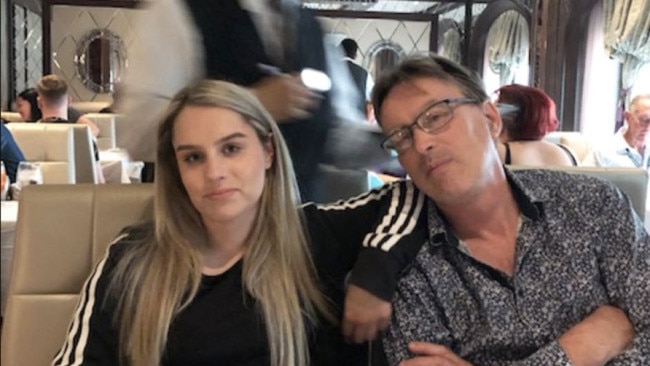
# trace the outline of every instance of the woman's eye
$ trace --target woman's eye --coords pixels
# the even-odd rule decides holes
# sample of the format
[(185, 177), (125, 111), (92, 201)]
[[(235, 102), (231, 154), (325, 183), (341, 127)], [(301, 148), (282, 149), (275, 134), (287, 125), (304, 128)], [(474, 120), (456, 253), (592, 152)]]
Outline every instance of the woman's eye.
[(197, 153), (191, 153), (189, 154), (188, 154), (183, 157), (183, 161), (187, 163), (195, 163), (201, 160), (201, 155)]
[(222, 150), (225, 155), (231, 155), (235, 154), (241, 150), (241, 147), (237, 145), (233, 144), (228, 144), (224, 145)]

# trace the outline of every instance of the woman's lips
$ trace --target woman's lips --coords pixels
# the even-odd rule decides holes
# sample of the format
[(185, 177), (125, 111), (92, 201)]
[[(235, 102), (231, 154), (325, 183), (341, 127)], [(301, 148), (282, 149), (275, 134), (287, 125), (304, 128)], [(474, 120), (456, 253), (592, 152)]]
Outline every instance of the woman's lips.
[(206, 194), (205, 197), (212, 200), (221, 200), (229, 198), (234, 194), (237, 190), (233, 188), (228, 188), (230, 189), (222, 189), (214, 191), (212, 191)]

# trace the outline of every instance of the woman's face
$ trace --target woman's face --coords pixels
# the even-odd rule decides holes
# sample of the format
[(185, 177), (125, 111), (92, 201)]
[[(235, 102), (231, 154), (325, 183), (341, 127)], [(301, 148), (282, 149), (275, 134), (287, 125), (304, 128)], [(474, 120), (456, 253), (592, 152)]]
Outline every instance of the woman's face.
[(206, 227), (212, 223), (221, 224), (237, 223), (250, 224), (254, 219), (264, 187), (266, 170), (272, 166), (273, 150), (271, 146), (262, 143), (253, 129), (240, 114), (227, 109), (215, 107), (188, 106), (181, 111), (175, 122), (172, 140), (180, 175), (192, 203), (201, 215)]
[(17, 112), (21, 115), (21, 118), (25, 121), (29, 121), (31, 118), (31, 107), (30, 102), (20, 97), (17, 97), (15, 103)]

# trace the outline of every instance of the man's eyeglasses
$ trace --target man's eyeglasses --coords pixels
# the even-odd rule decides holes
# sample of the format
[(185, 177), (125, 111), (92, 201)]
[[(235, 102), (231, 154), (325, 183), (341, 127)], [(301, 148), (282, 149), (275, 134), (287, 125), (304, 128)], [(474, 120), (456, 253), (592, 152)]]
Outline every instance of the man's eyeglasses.
[(481, 102), (471, 98), (452, 98), (435, 102), (430, 105), (421, 113), (415, 118), (414, 122), (409, 125), (400, 128), (392, 132), (388, 136), (381, 144), (382, 148), (390, 152), (395, 152), (400, 153), (405, 151), (411, 147), (413, 143), (413, 129), (416, 125), (425, 132), (432, 134), (438, 131), (447, 125), (451, 120), (453, 116), (452, 104), (477, 104)]

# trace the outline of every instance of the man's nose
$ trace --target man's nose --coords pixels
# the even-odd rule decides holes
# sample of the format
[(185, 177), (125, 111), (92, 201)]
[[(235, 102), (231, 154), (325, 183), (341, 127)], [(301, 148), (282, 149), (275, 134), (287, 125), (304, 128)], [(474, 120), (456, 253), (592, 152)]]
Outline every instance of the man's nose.
[(411, 127), (412, 131), (413, 147), (420, 153), (424, 154), (429, 150), (433, 148), (434, 136), (431, 134), (425, 131), (417, 125), (414, 125)]

